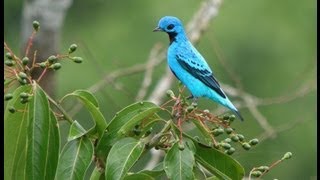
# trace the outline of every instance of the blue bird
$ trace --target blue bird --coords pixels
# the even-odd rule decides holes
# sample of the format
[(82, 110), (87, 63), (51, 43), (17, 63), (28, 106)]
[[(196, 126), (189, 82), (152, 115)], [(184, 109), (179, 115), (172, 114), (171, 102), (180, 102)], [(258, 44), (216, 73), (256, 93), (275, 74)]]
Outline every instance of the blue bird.
[(166, 32), (169, 36), (170, 43), (168, 49), (167, 54), (167, 58), (168, 64), (170, 68), (173, 73), (188, 89), (191, 93), (191, 97), (195, 100), (199, 97), (205, 97), (210, 99), (228, 108), (232, 111), (242, 120), (243, 119), (239, 112), (229, 99), (221, 88), (217, 80), (214, 76), (212, 71), (203, 57), (196, 49), (191, 43), (186, 35), (182, 22), (178, 18), (171, 16), (165, 16), (160, 19), (157, 27), (152, 31), (161, 31)]

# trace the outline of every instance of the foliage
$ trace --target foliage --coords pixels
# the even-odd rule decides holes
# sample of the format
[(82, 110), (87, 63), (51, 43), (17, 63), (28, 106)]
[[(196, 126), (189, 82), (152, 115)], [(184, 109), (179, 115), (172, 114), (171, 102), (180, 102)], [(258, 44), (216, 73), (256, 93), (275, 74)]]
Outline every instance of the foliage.
[[(231, 156), (236, 150), (236, 146), (248, 150), (259, 143), (256, 138), (247, 141), (243, 135), (236, 132), (230, 125), (236, 119), (234, 115), (215, 116), (208, 111), (199, 109), (195, 103), (190, 103), (182, 93), (184, 88), (180, 87), (177, 97), (171, 90), (168, 91), (169, 101), (159, 106), (150, 102), (137, 102), (126, 107), (114, 115), (113, 119), (107, 123), (99, 108), (98, 100), (87, 90), (77, 90), (64, 96), (58, 101), (53, 99), (39, 86), (39, 82), (48, 70), (58, 70), (62, 67), (59, 61), (66, 58), (80, 64), (84, 60), (80, 57), (72, 57), (71, 55), (77, 48), (76, 44), (71, 45), (66, 55), (52, 55), (43, 62), (35, 64), (36, 52), (32, 61), (27, 58), (34, 36), (41, 26), (35, 21), (33, 25), (34, 29), (26, 50), (25, 57), (21, 58), (17, 57), (5, 42), (6, 57), (8, 59), (4, 62), (6, 66), (5, 91), (4, 99), (7, 103), (4, 116), (5, 132), (5, 179), (83, 179), (86, 174), (91, 174), (91, 179), (156, 179), (162, 176), (172, 179), (208, 179), (212, 178), (227, 179), (242, 179), (245, 174), (244, 168), (236, 159)], [(87, 130), (77, 121), (68, 115), (61, 103), (70, 98), (78, 98), (92, 117), (93, 126)], [(142, 169), (133, 171), (132, 167), (152, 148), (164, 152), (165, 156), (158, 166), (151, 170)], [(249, 177), (253, 176), (260, 177), (280, 162), (291, 157), (292, 153), (287, 153), (283, 158), (269, 167), (266, 166), (255, 168), (250, 172)], [(60, 148), (61, 139), (58, 121), (65, 121), (70, 123), (68, 142)], [(37, 80), (31, 78), (30, 74), (34, 68), (42, 68), (43, 72)], [(198, 130), (198, 135), (191, 134), (184, 129), (184, 125), (190, 125)], [(89, 169), (91, 163), (94, 163), (94, 171)], [(13, 89), (13, 93), (6, 92)], [(18, 83), (18, 87), (12, 86)]]

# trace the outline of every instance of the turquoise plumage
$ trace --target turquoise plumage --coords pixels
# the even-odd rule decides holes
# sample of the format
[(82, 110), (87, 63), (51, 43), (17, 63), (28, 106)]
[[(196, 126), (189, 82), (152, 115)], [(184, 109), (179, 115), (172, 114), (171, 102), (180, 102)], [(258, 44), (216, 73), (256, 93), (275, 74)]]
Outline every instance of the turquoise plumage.
[(157, 26), (153, 31), (161, 31), (166, 32), (169, 36), (170, 44), (168, 48), (167, 57), (168, 64), (170, 68), (173, 73), (188, 89), (191, 93), (193, 98), (196, 99), (199, 97), (205, 97), (210, 99), (228, 108), (232, 111), (242, 120), (243, 119), (236, 107), (232, 103), (228, 98), (221, 88), (218, 82), (214, 76), (212, 71), (206, 61), (203, 57), (191, 43), (188, 39), (185, 32), (182, 22), (178, 18), (171, 16), (166, 16), (161, 18)]

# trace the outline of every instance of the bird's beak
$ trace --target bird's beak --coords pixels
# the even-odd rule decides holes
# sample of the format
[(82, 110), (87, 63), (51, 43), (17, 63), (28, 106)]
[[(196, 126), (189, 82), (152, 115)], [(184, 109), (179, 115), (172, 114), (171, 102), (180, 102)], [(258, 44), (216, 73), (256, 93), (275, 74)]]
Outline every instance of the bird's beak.
[(156, 27), (153, 31), (154, 32), (163, 31), (160, 27)]

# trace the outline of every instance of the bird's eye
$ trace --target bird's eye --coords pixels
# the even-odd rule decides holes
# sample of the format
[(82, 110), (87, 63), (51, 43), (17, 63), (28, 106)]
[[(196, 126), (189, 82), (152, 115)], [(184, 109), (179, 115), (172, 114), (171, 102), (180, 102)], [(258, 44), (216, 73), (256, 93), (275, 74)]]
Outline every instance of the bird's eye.
[(168, 25), (167, 28), (168, 30), (172, 30), (174, 27), (174, 25), (172, 24)]

